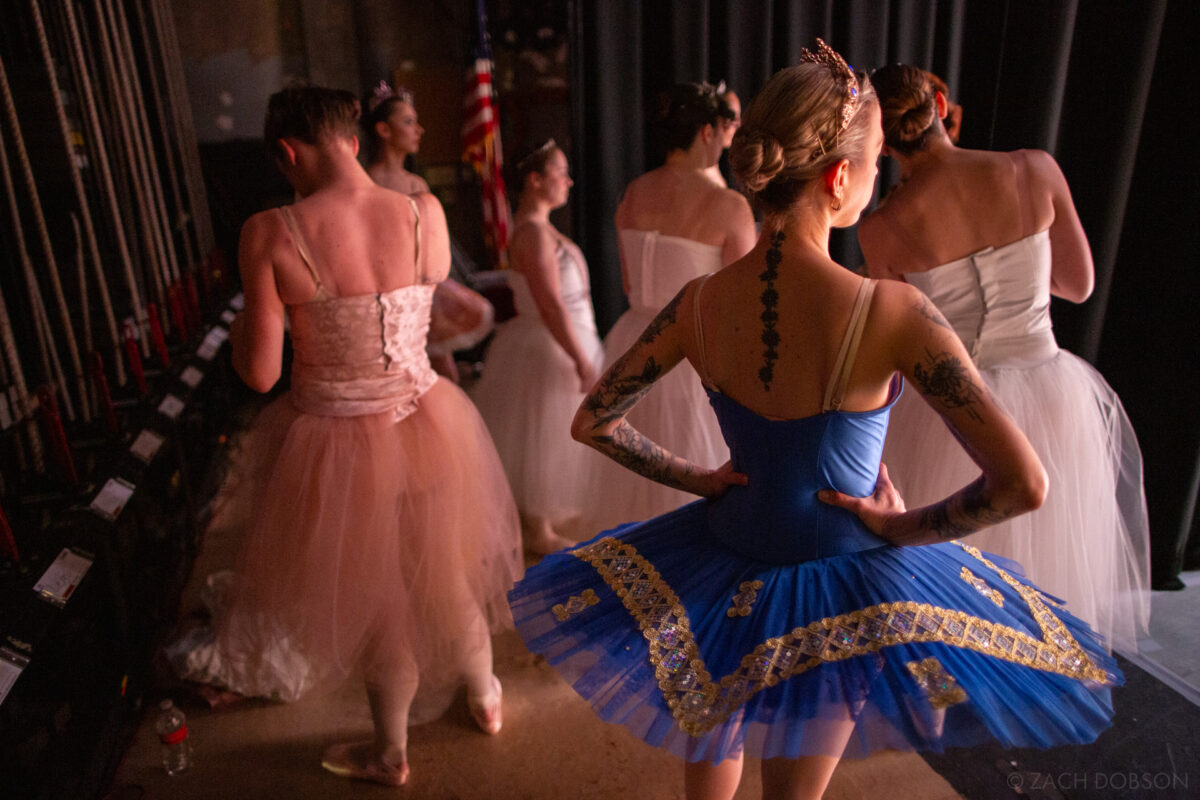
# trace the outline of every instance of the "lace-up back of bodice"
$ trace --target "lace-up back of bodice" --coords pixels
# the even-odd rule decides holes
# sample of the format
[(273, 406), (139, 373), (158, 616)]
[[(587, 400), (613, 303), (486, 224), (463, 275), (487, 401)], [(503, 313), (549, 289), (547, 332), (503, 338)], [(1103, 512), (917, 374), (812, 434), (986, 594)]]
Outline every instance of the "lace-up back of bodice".
[[(287, 307), (294, 353), (290, 394), (293, 402), (302, 412), (325, 416), (357, 416), (393, 410), (398, 421), (413, 412), (420, 397), (436, 383), (437, 375), (431, 367), (425, 347), (430, 323), (430, 312), (436, 283), (419, 283), (380, 293), (329, 298), (320, 282), (299, 229), (286, 209), (282, 210), (302, 257), (317, 286), (317, 300)], [(419, 244), (419, 225), (415, 234)]]
[(1051, 254), (1048, 229), (997, 248), (988, 248), (972, 255), (922, 272), (904, 274), (904, 279), (922, 290), (946, 317), (967, 348), (979, 369), (1030, 366), (1052, 358), (1058, 351), (1049, 314)]
[(670, 302), (680, 288), (695, 278), (719, 270), (722, 265), (722, 250), (719, 246), (706, 244), (681, 237), (661, 234), (656, 231), (626, 229), (619, 231), (630, 286), (629, 303), (632, 308), (656, 313)]

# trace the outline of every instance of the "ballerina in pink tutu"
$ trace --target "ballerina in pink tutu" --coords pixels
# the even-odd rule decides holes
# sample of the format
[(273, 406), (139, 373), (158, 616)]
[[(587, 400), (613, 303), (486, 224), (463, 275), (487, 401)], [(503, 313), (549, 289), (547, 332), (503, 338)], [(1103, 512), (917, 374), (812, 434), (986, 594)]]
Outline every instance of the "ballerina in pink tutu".
[(266, 392), (280, 378), (285, 319), (289, 320), (295, 356), (290, 391), (262, 412), (243, 441), (217, 513), (221, 524), (245, 524), (245, 540), (228, 606), (217, 616), (209, 660), (199, 677), (245, 695), (295, 699), (338, 684), (352, 672), (364, 675), (374, 728), (374, 740), (331, 746), (321, 764), (337, 774), (398, 786), (407, 781), (406, 734), (415, 698), (427, 716), (441, 714), (457, 686), (466, 682), (469, 707), (480, 728), (493, 734), (501, 728), (500, 685), (492, 671), (491, 632), (511, 625), (504, 594), (521, 572), (518, 516), (494, 447), (474, 407), (458, 387), (434, 374), (424, 349), (434, 288), (450, 268), (449, 240), (441, 205), (429, 194), (406, 196), (376, 185), (356, 160), (358, 103), (350, 92), (298, 87), (271, 96), (264, 135), (277, 164), (301, 198), (295, 204), (255, 214), (242, 229), (239, 257), (246, 303), (231, 329), (235, 369), (253, 389)]

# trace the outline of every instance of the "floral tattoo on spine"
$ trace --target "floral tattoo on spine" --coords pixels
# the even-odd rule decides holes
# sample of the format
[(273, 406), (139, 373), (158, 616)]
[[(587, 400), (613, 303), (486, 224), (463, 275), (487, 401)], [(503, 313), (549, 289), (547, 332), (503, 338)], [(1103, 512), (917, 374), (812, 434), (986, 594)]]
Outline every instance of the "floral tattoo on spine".
[(760, 317), (764, 325), (761, 340), (765, 346), (764, 355), (764, 365), (759, 371), (759, 377), (763, 384), (765, 391), (769, 391), (773, 375), (773, 366), (779, 355), (778, 348), (780, 337), (776, 329), (778, 318), (776, 308), (778, 301), (778, 293), (774, 287), (774, 282), (778, 276), (778, 267), (782, 259), (780, 248), (785, 237), (783, 231), (777, 231), (772, 235), (770, 246), (765, 256), (766, 267), (759, 277), (764, 281), (766, 285), (760, 297), (763, 305), (763, 311)]

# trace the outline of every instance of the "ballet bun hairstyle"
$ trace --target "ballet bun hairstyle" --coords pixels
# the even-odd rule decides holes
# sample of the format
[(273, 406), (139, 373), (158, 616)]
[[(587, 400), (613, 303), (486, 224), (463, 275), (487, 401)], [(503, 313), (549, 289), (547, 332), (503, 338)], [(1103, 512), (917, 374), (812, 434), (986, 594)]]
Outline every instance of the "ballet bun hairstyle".
[(874, 71), (872, 77), (880, 103), (885, 142), (889, 148), (903, 155), (910, 155), (926, 148), (941, 126), (937, 111), (936, 96), (938, 89), (925, 70), (901, 64), (892, 64)]
[(270, 153), (277, 160), (284, 156), (277, 143), (280, 139), (292, 137), (313, 146), (330, 137), (351, 138), (357, 136), (361, 106), (354, 94), (348, 91), (312, 86), (298, 86), (282, 90), (270, 96), (264, 124), (264, 139)]
[(512, 174), (513, 184), (519, 192), (525, 189), (526, 180), (531, 173), (544, 174), (548, 163), (553, 154), (561, 149), (553, 138), (549, 138), (544, 142), (525, 150), (523, 155), (518, 159)]
[(378, 123), (387, 122), (397, 105), (401, 103), (407, 103), (415, 107), (413, 93), (403, 86), (392, 87), (385, 81), (380, 81), (364, 99), (367, 112), (363, 119), (363, 126), (366, 138), (368, 160), (373, 161), (377, 156), (383, 141), (377, 130)]
[(664, 153), (689, 149), (704, 125), (717, 126), (721, 119), (733, 121), (735, 116), (727, 101), (717, 93), (717, 88), (707, 83), (686, 82), (677, 84), (658, 95), (653, 116), (654, 131)]
[(867, 75), (854, 71), (820, 39), (818, 55), (807, 53), (806, 58), (821, 59), (795, 65), (777, 72), (752, 101), (730, 146), (730, 164), (737, 179), (754, 206), (767, 217), (785, 214), (812, 183), (821, 178), (827, 170), (845, 158), (856, 164), (862, 161), (872, 118), (863, 109), (878, 102)]

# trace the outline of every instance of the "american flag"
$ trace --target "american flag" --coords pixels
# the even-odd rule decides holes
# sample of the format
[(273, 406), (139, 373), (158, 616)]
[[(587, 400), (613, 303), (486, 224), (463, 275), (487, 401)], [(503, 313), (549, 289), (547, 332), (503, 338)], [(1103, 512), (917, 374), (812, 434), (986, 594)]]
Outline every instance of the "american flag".
[(465, 120), (462, 132), (464, 143), (464, 159), (474, 167), (481, 183), (483, 217), (485, 238), (493, 256), (495, 265), (502, 269), (507, 266), (507, 247), (511, 216), (502, 175), (502, 151), (498, 119), (492, 95), (492, 62), (483, 0), (476, 0), (478, 30), (473, 65), (468, 73), (464, 107)]

